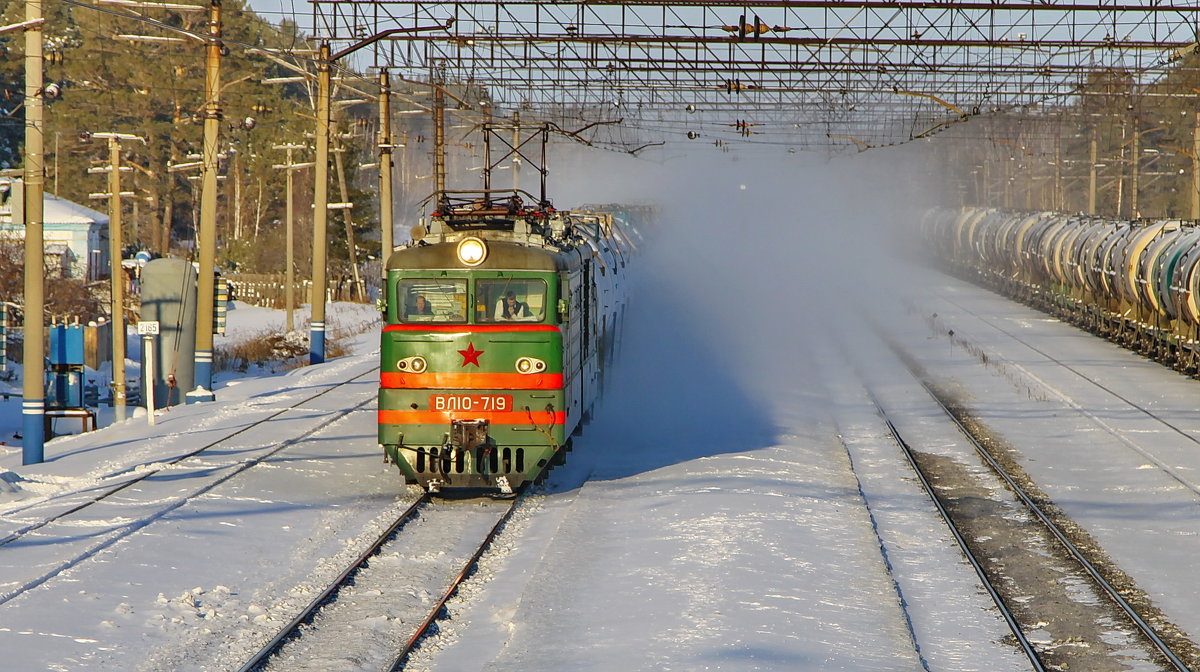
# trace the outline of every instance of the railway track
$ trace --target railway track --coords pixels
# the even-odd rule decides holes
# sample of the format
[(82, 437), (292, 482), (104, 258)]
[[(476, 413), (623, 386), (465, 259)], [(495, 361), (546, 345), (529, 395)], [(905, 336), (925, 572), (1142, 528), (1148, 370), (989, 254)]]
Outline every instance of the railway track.
[[(219, 435), (166, 461), (123, 469), (103, 477), (98, 485), (54, 495), (33, 503), (18, 506), (4, 512), (0, 520), (10, 526), (0, 540), (5, 556), (5, 581), (0, 592), (0, 606), (42, 584), (141, 529), (296, 444), (305, 441), (338, 420), (366, 407), (374, 400), (372, 395), (349, 407), (334, 393), (369, 377), (372, 385), (379, 365), (351, 370), (346, 378), (318, 385), (321, 389), (263, 417), (248, 422), (233, 430), (220, 431)], [(21, 562), (21, 547), (43, 545), (48, 538), (69, 547), (64, 559), (48, 566)], [(278, 422), (302, 423), (304, 430), (280, 442)], [(181, 490), (178, 483), (186, 482), (187, 487)], [(81, 535), (80, 528), (92, 531)]]
[(434, 631), (447, 602), (474, 570), (477, 563), (517, 507), (521, 497), (504, 500), (482, 499), (455, 501), (435, 499), (426, 494), (420, 497), (264, 646), (240, 668), (239, 672), (300, 671), (337, 669), (352, 660), (356, 666), (368, 661), (373, 669), (401, 670), (411, 652)]
[[(946, 302), (1044, 358), (1060, 369), (1071, 373), (1080, 381), (1092, 386), (1120, 402), (1131, 410), (1146, 417), (1193, 446), (1200, 448), (1200, 438), (1159, 414), (1139, 404), (1059, 358), (1000, 325), (993, 320), (947, 297), (942, 297)], [(1118, 430), (1092, 412), (1060, 394), (1063, 400), (1144, 458), (1151, 461), (1155, 466), (1181, 485), (1200, 496), (1200, 485), (1182, 475), (1163, 460), (1144, 450)]]
[[(1005, 564), (988, 557), (992, 552), (977, 547), (971, 538), (980, 536), (980, 532), (964, 532), (964, 519), (972, 514), (968, 507), (961, 505), (962, 494), (958, 485), (939, 486), (936, 461), (914, 448), (875, 393), (868, 388), (866, 393), (925, 490), (1012, 631), (1015, 639), (1035, 670), (1059, 669), (1063, 662), (1061, 650), (1051, 653), (1049, 662), (1047, 649), (1029, 636), (1029, 632), (1045, 624), (1027, 610), (1014, 608), (1013, 603), (1022, 603), (1022, 598), (1012, 595), (1011, 581), (1002, 572), (998, 581), (994, 576), (994, 567)], [(1179, 644), (1173, 644), (1127, 599), (1102, 568), (1097, 566), (1062, 527), (1053, 513), (1048, 511), (991, 453), (983, 442), (944, 401), (935, 389), (926, 382), (896, 346), (889, 342), (927, 394), (930, 400), (953, 425), (991, 472), (997, 476), (1028, 513), (1062, 551), (1058, 556), (1070, 558), (1079, 575), (1086, 576), (1097, 594), (1105, 596), (1111, 606), (1137, 634), (1165, 669), (1181, 672), (1193, 669), (1184, 659), (1186, 655), (1175, 651)], [(1069, 664), (1074, 669), (1079, 663), (1073, 662)]]

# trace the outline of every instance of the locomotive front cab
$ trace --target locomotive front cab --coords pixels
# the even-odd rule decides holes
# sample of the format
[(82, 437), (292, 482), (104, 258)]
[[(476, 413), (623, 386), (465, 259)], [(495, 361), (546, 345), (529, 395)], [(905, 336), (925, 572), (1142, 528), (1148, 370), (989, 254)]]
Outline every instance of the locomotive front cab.
[(397, 465), (408, 481), (434, 491), (444, 486), (513, 490), (537, 475), (565, 443), (569, 410), (564, 402), (563, 341), (558, 308), (559, 278), (553, 252), (507, 243), (487, 242), (479, 249), (466, 251), (474, 265), (463, 263), (463, 241), (411, 247), (394, 253), (388, 264), (386, 319), (381, 346), (381, 386), (379, 394), (379, 439), (387, 459)]

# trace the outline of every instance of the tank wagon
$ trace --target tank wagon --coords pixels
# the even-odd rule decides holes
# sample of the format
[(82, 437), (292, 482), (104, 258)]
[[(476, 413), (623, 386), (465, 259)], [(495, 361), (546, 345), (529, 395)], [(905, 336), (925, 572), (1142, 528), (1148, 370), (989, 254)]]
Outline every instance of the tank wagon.
[(969, 207), (960, 209), (936, 209), (928, 212), (921, 225), (924, 242), (937, 258), (960, 275), (1022, 301), (1191, 375), (1200, 374), (1200, 229), (1195, 222), (1176, 220), (1119, 220), (1086, 215), (1051, 212), (1029, 212)]
[(529, 206), (516, 191), (500, 199), (487, 192), (475, 197), (444, 198), (426, 222), (414, 229), (414, 242), (395, 251), (387, 261), (381, 342), (381, 381), (378, 399), (378, 437), (387, 461), (396, 464), (406, 481), (435, 492), (449, 488), (480, 489), (509, 493), (538, 477), (551, 464), (562, 460), (575, 430), (587, 419), (603, 388), (604, 374), (616, 350), (626, 305), (626, 267), (638, 245), (638, 211), (603, 205), (576, 212), (560, 212), (545, 202)]

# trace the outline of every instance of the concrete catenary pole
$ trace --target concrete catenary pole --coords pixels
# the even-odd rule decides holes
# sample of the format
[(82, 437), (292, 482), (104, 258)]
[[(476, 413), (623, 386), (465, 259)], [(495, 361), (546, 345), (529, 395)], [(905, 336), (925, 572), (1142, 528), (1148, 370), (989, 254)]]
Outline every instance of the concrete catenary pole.
[(511, 161), (512, 181), (512, 188), (514, 192), (518, 192), (520, 188), (520, 179), (521, 157), (519, 149), (520, 147), (520, 114), (518, 110), (513, 116), (513, 129), (512, 144), (514, 149)]
[(197, 284), (197, 302), (195, 376), (196, 390), (187, 394), (188, 402), (213, 400), (212, 381), (216, 238), (216, 225), (218, 185), (218, 157), (219, 129), (221, 113), (219, 98), (220, 67), (223, 47), (221, 40), (221, 0), (209, 0), (208, 41), (206, 47), (205, 103), (203, 110), (203, 134), (200, 217), (198, 237), (199, 266)]
[(443, 85), (442, 71), (439, 65), (434, 72), (433, 94), (434, 146), (434, 157), (435, 199), (439, 205), (445, 196), (446, 186), (445, 124), (445, 91)]
[(379, 75), (379, 107), (380, 127), (378, 140), (380, 181), (381, 269), (382, 276), (386, 280), (386, 269), (387, 261), (394, 249), (393, 236), (393, 144), (391, 126), (390, 97), (391, 93), (388, 69), (382, 68)]
[(1098, 130), (1094, 125), (1091, 130), (1091, 137), (1089, 143), (1089, 183), (1088, 194), (1087, 213), (1093, 215), (1097, 214), (1097, 174), (1098, 167), (1097, 163), (1098, 155)]
[(310, 327), (310, 365), (325, 362), (325, 308), (327, 276), (326, 261), (328, 204), (328, 180), (330, 125), (331, 51), (329, 42), (321, 42), (318, 58), (318, 85), (313, 217), (311, 314)]
[(1141, 141), (1140, 118), (1134, 116), (1133, 127), (1131, 159), (1130, 218), (1140, 218), (1140, 208), (1139, 201), (1140, 187)]
[(1191, 187), (1191, 214), (1190, 216), (1192, 220), (1200, 220), (1200, 111), (1195, 114), (1195, 122), (1193, 134)]
[(1061, 140), (1060, 134), (1056, 134), (1054, 140), (1054, 172), (1053, 209), (1061, 213), (1065, 209), (1063, 184)]
[[(326, 268), (328, 201), (328, 180), (331, 100), (331, 72), (332, 62), (382, 39), (405, 33), (448, 29), (452, 21), (440, 26), (395, 29), (383, 31), (333, 54), (327, 41), (320, 44), (317, 60), (318, 72), (318, 84), (313, 229), (312, 317), (310, 323), (310, 365), (325, 362), (325, 305), (327, 278)], [(440, 87), (435, 87), (435, 91), (441, 91)]]
[(1118, 178), (1116, 182), (1117, 191), (1116, 198), (1115, 216), (1119, 218), (1123, 216), (1126, 196), (1126, 166), (1127, 162), (1126, 157), (1127, 146), (1128, 120), (1123, 118), (1121, 124), (1121, 137), (1120, 154), (1118, 160)]
[(44, 207), (43, 197), (44, 181), (44, 128), (42, 0), (26, 0), (26, 22), (38, 22), (28, 27), (25, 33), (25, 119), (24, 208), (25, 224), (24, 253), (24, 291), (25, 297), (23, 366), (22, 443), (23, 465), (44, 462), (45, 422), (44, 379), (45, 336), (44, 317), (44, 235), (43, 229)]

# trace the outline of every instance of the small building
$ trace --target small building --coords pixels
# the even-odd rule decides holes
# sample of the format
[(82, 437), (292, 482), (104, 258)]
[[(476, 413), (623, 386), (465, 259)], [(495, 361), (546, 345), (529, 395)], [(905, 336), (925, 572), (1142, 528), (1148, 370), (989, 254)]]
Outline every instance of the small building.
[[(44, 213), (43, 235), (46, 254), (46, 267), (52, 271), (60, 269), (62, 276), (94, 281), (107, 275), (109, 267), (108, 215), (45, 192), (43, 201)], [(17, 204), (23, 193), (21, 180), (0, 177), (0, 240), (23, 242), (25, 233), (22, 213), (23, 207)], [(14, 221), (14, 204), (18, 221)]]

